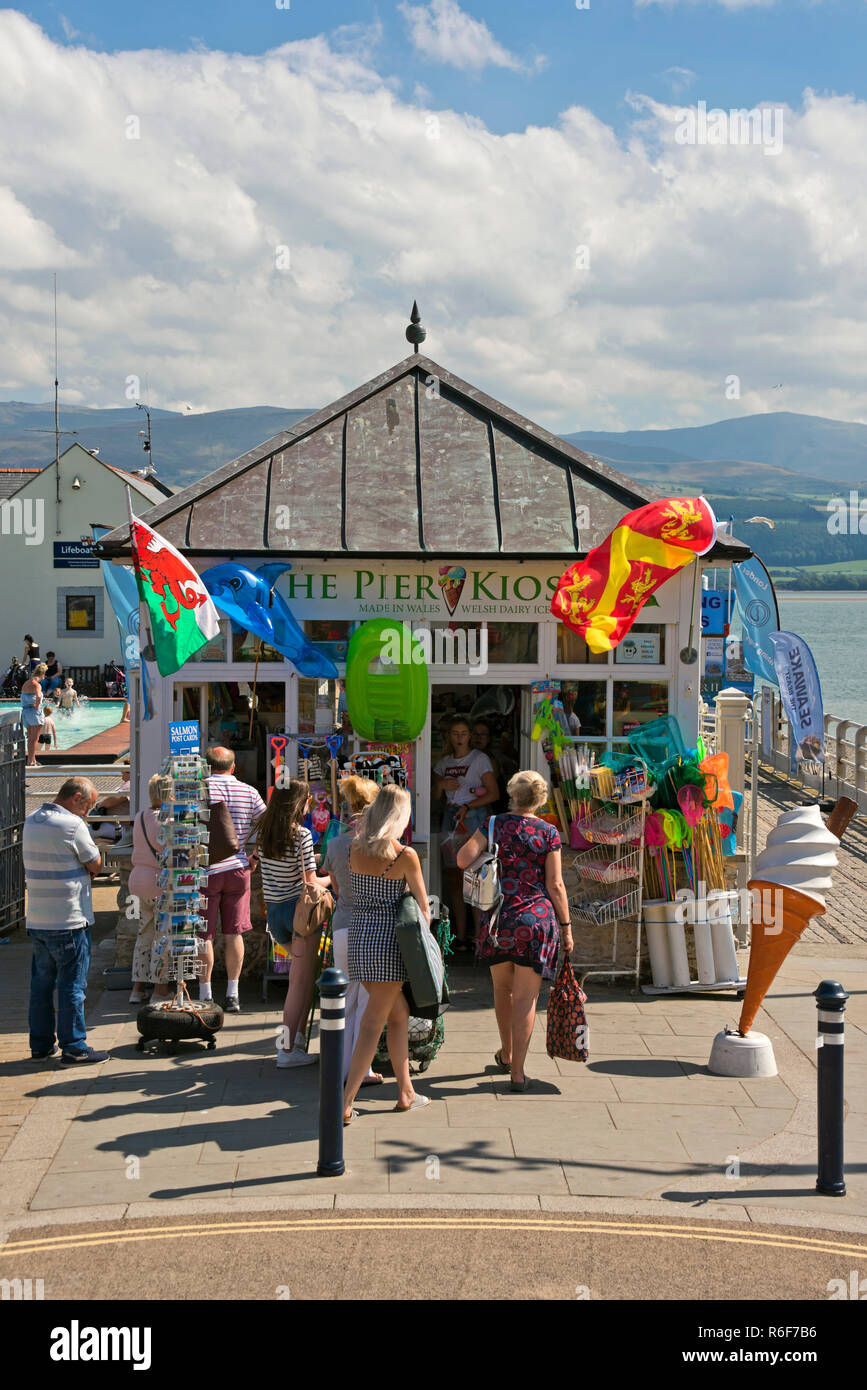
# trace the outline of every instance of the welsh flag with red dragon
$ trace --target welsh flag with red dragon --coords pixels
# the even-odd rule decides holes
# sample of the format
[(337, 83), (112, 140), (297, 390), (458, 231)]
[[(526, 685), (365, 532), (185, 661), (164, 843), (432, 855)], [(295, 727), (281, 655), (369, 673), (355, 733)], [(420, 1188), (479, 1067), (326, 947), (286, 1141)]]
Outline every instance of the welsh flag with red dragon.
[(632, 626), (647, 598), (685, 565), (712, 548), (716, 533), (716, 518), (707, 500), (700, 497), (657, 500), (627, 514), (601, 545), (591, 550), (585, 559), (571, 566), (560, 579), (550, 609), (564, 624), (581, 635), (594, 654), (615, 648)]
[(132, 555), (140, 598), (148, 609), (157, 665), (161, 676), (173, 674), (199, 649), (219, 634), (219, 615), (199, 575), (171, 544), (130, 512), (130, 524)]

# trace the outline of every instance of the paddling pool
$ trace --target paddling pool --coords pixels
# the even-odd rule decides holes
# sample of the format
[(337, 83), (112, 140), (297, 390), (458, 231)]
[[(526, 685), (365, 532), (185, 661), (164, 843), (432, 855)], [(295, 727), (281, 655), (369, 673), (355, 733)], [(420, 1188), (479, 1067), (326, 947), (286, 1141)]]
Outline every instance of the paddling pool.
[[(124, 705), (123, 700), (93, 700), (86, 706), (74, 708), (69, 715), (57, 709), (53, 715), (58, 739), (58, 750), (68, 750), (119, 723)], [(0, 714), (21, 710), (20, 701), (1, 700), (0, 705)], [(43, 744), (38, 751), (48, 751)], [(50, 751), (54, 751), (53, 742)]]

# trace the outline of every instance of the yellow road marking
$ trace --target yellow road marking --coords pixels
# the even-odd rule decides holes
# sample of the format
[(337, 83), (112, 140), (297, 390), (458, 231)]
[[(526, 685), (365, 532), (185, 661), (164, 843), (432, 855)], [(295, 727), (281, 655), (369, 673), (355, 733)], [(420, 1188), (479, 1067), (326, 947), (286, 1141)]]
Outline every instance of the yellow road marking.
[(8, 1243), (0, 1249), (0, 1255), (22, 1255), (178, 1238), (189, 1235), (225, 1235), (333, 1231), (470, 1231), (511, 1232), (538, 1231), (566, 1234), (601, 1234), (697, 1240), (858, 1257), (867, 1255), (867, 1243), (858, 1244), (803, 1236), (788, 1236), (729, 1227), (686, 1227), (636, 1222), (617, 1222), (594, 1219), (527, 1219), (520, 1222), (508, 1217), (449, 1217), (403, 1217), (391, 1216), (284, 1218), (221, 1222), (85, 1233)]

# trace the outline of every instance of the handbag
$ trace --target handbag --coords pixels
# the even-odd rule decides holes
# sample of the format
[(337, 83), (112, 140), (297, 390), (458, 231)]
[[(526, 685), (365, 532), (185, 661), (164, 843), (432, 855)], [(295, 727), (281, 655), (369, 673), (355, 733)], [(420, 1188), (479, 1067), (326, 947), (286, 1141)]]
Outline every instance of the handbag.
[(499, 911), (502, 900), (502, 891), (500, 879), (499, 850), (494, 841), (494, 828), (496, 817), (491, 815), (488, 826), (488, 848), (463, 872), (463, 900), (472, 906), (487, 912)]
[(305, 883), (297, 902), (293, 918), (293, 933), (302, 937), (308, 937), (320, 931), (329, 918), (334, 908), (334, 899), (329, 890), (314, 884)]
[(209, 798), (208, 837), (208, 846), (209, 860), (211, 864), (218, 864), (237, 855), (240, 849), (240, 841), (230, 814), (228, 803), (222, 800)]
[(570, 959), (566, 955), (548, 998), (547, 1015), (546, 1050), (549, 1056), (567, 1060), (587, 1062), (589, 1054), (589, 1029), (584, 1008), (586, 997), (575, 976)]
[(442, 1004), (443, 999), (444, 965), (441, 950), (421, 911), (413, 893), (407, 890), (397, 902), (395, 915), (395, 933), (402, 959), (405, 966), (415, 1005), (420, 1009)]

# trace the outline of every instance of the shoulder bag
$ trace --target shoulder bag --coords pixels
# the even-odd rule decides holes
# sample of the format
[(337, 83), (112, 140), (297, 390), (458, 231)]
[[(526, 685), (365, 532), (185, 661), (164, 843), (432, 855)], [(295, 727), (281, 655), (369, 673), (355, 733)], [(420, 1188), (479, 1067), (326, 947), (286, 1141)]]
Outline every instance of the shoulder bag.
[(395, 917), (395, 932), (401, 956), (406, 969), (413, 1000), (418, 1009), (438, 1006), (443, 1002), (444, 972), (443, 959), (439, 944), (424, 917), (413, 893), (407, 890), (397, 902)]
[(488, 847), (463, 873), (463, 899), (470, 905), (490, 914), (488, 928), (493, 936), (503, 899), (498, 848), (494, 841), (495, 816), (491, 816), (488, 825)]
[(230, 814), (228, 803), (220, 799), (211, 798), (209, 794), (208, 841), (208, 850), (210, 864), (218, 864), (237, 855), (240, 849), (240, 841)]
[(330, 891), (318, 885), (305, 882), (295, 908), (293, 920), (293, 934), (303, 937), (311, 936), (321, 931), (334, 909), (334, 900)]

